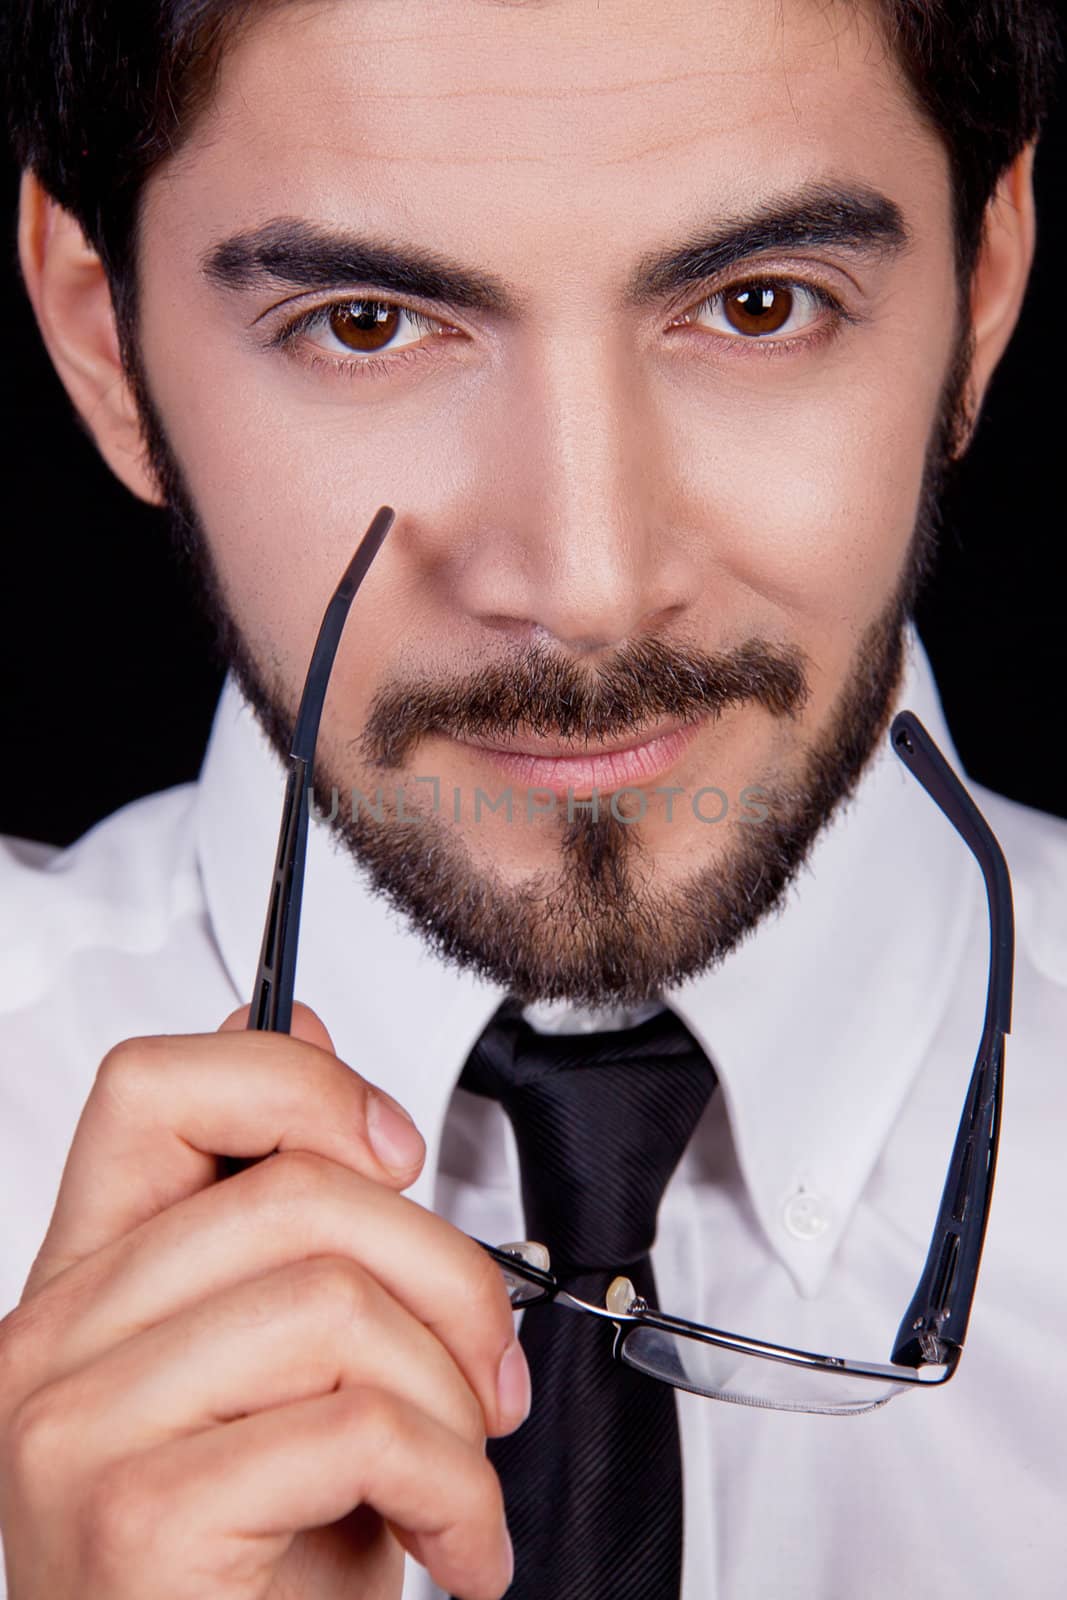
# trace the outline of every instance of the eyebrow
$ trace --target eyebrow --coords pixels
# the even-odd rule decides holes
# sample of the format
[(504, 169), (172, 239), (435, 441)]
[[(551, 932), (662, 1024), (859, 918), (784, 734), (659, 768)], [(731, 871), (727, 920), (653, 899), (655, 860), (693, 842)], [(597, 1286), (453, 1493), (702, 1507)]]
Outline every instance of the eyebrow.
[[(530, 309), (528, 297), (495, 275), (446, 258), (423, 247), (358, 234), (283, 215), (215, 242), (200, 257), (200, 271), (207, 281), (230, 293), (283, 288), (334, 289), (356, 282), (426, 301), (518, 319)], [(912, 239), (899, 206), (883, 193), (866, 187), (811, 184), (745, 215), (723, 220), (695, 232), (679, 245), (640, 257), (626, 288), (626, 303), (642, 309), (689, 285), (711, 278), (756, 254), (772, 250), (827, 248), (884, 260), (905, 251)]]

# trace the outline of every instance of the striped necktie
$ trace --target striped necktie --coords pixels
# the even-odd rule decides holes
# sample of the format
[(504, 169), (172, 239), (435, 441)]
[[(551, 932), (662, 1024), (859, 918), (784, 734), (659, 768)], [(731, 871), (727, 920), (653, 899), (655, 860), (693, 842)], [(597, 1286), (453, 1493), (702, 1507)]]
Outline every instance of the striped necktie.
[[(650, 1256), (659, 1203), (716, 1083), (711, 1063), (675, 1013), (666, 1009), (635, 1027), (587, 1034), (541, 1035), (523, 1020), (515, 1003), (505, 1000), (469, 1057), (459, 1086), (500, 1102), (514, 1129), (519, 1156), (526, 1235), (548, 1246), (554, 1271), (575, 1295), (601, 1305), (610, 1279), (622, 1273), (651, 1305), (658, 1305)], [(488, 1442), (487, 1452), (501, 1479), (517, 1564), (508, 1600), (678, 1600), (682, 1557), (681, 1456), (674, 1389), (612, 1359), (610, 1324), (548, 1302), (525, 1310), (520, 1335), (531, 1373), (534, 1406), (516, 1433)]]

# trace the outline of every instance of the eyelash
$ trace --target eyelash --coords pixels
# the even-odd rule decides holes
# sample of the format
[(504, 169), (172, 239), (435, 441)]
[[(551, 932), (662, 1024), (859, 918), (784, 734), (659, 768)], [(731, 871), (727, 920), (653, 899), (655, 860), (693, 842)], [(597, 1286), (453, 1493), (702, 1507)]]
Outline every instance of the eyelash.
[[(721, 307), (727, 297), (747, 289), (800, 290), (810, 296), (827, 314), (827, 320), (814, 332), (784, 337), (709, 334), (704, 336), (721, 339), (725, 345), (742, 347), (729, 353), (731, 358), (777, 358), (803, 347), (812, 350), (831, 342), (845, 326), (861, 320), (846, 309), (840, 299), (823, 285), (803, 279), (783, 277), (753, 277), (738, 281), (714, 292), (686, 311), (677, 313), (676, 324), (683, 317), (690, 320)], [(267, 348), (292, 352), (301, 333), (325, 327), (331, 312), (358, 304), (385, 306), (401, 310), (415, 329), (429, 333), (449, 325), (410, 308), (402, 302), (368, 294), (348, 297), (311, 307), (289, 320), (267, 339)], [(401, 367), (426, 359), (421, 344), (403, 347), (385, 356), (366, 356), (351, 360), (323, 355), (293, 355), (305, 368), (349, 379), (395, 375)]]

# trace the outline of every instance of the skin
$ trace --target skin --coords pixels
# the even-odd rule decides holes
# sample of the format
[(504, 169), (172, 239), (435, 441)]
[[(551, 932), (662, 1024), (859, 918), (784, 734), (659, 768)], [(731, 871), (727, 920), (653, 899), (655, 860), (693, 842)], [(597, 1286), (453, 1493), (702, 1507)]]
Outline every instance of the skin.
[[(487, 669), (504, 670), (532, 705), (531, 652), (574, 668), (596, 736), (610, 720), (591, 687), (637, 642), (727, 665), (747, 640), (802, 664), (804, 692), (786, 713), (750, 694), (709, 720), (662, 783), (739, 790), (760, 781), (823, 821), (844, 767), (820, 791), (812, 775), (850, 704), (869, 751), (893, 678), (857, 713), (853, 692), (873, 639), (888, 666), (957, 336), (947, 164), (862, 14), (793, 0), (761, 8), (749, 0), (501, 6), (478, 0), (363, 0), (284, 8), (256, 23), (224, 65), (217, 104), (145, 191), (140, 362), (268, 722), (278, 740), (292, 715), (324, 603), (378, 505), (399, 511), (342, 644), (322, 724), (320, 777), (371, 792), (379, 779), (361, 737), (386, 695), (429, 676), (462, 712)], [(498, 1488), (483, 1455), (485, 1435), (509, 1431), (525, 1409), (521, 1371), (497, 1391), (511, 1321), (500, 1281), (473, 1244), (401, 1195), (422, 1160), (418, 1136), (391, 1169), (370, 1140), (388, 1110), (361, 1077), (374, 1063), (338, 1063), (323, 1024), (300, 1008), (291, 1038), (243, 1033), (237, 1012), (217, 1035), (125, 1041), (105, 1059), (76, 1134), (50, 1229), (18, 1309), (0, 1325), (0, 1513), (18, 1596), (398, 1596), (401, 1546), (422, 1559), (447, 1593), (494, 1600), (509, 1582)], [(197, 273), (198, 257), (220, 236), (285, 212), (421, 243), (509, 280), (528, 302), (520, 322), (460, 312), (391, 375), (348, 382), (255, 344), (289, 292), (222, 295)], [(738, 867), (739, 832), (650, 806), (641, 829), (564, 839), (558, 818), (451, 826), (455, 864), (511, 918), (529, 977), (549, 942), (572, 995), (611, 992), (611, 930), (631, 936), (645, 896), (681, 913), (696, 870), (711, 889)], [(711, 320), (674, 325), (720, 283), (635, 313), (621, 294), (637, 258), (798, 182), (833, 180), (878, 188), (902, 209), (910, 248), (881, 264), (822, 248), (745, 264), (832, 285), (855, 319), (834, 338), (769, 357)], [(18, 242), (25, 280), (50, 356), (109, 464), (134, 493), (159, 503), (134, 385), (122, 368), (105, 275), (77, 227), (25, 175)], [(1018, 314), (1033, 250), (1032, 149), (1004, 175), (969, 296), (973, 338), (965, 407), (975, 417)], [(438, 732), (416, 739), (398, 774), (437, 773), (445, 789), (501, 786), (482, 758)], [(277, 1150), (275, 1158), (219, 1184), (214, 1156)], [(595, 923), (591, 944), (558, 916), (568, 889)], [(671, 952), (672, 972), (706, 963), (716, 951), (692, 942)], [(300, 309), (373, 285), (303, 295)], [(399, 1351), (387, 1374), (372, 1358), (384, 1341)], [(628, 710), (649, 710), (647, 682)]]
[[(958, 336), (947, 164), (862, 12), (799, 3), (763, 9), (681, 4), (669, 19), (635, 7), (454, 5), (425, 9), (342, 3), (282, 6), (233, 49), (215, 106), (146, 187), (139, 360), (168, 486), (188, 511), (241, 681), (280, 752), (287, 749), (300, 685), (326, 600), (378, 504), (395, 504), (399, 516), (355, 604), (326, 702), (317, 765), (321, 806), (345, 796), (334, 827), (444, 957), (474, 965), (525, 999), (553, 995), (591, 1003), (643, 998), (718, 961), (781, 897), (817, 831), (855, 779), (840, 750), (856, 746), (861, 766), (882, 731), (928, 466)], [(226, 294), (197, 270), (201, 255), (225, 235), (283, 214), (360, 229), (493, 271), (527, 301), (519, 320), (423, 305), (431, 331), (400, 322), (388, 371), (347, 376), (298, 361), (361, 359), (324, 325), (285, 351), (261, 347), (288, 317), (371, 285)], [(674, 766), (645, 783), (646, 815), (636, 825), (526, 813), (473, 815), (476, 788), (496, 796), (509, 782), (457, 730), (500, 743), (527, 730), (559, 734), (567, 705), (577, 703), (592, 742), (660, 722), (680, 665), (696, 660), (704, 685), (673, 706), (703, 723)], [(831, 248), (760, 252), (721, 279), (633, 311), (621, 289), (640, 257), (810, 182), (876, 189), (901, 207), (911, 243), (888, 262)], [(107, 306), (87, 262), (80, 276), (87, 303), (57, 307), (58, 285), (31, 282), (46, 338), (111, 463), (136, 493), (161, 498), (141, 445), (135, 392), (117, 369)], [(1028, 151), (1009, 175), (973, 300), (976, 348), (965, 404), (973, 415), (1018, 311), (1033, 239)], [(744, 281), (745, 271), (804, 279), (837, 294), (852, 320), (838, 327), (804, 295), (777, 345), (739, 336), (706, 295)], [(797, 662), (803, 690), (785, 713), (749, 692), (708, 716), (727, 665), (750, 646)], [(371, 796), (382, 781), (423, 824), (351, 818), (351, 789)], [(662, 653), (622, 694), (624, 714), (611, 717), (596, 688), (649, 647)], [(730, 809), (714, 827), (654, 790), (720, 788)], [(514, 718), (471, 711), (492, 682), (511, 694)], [(769, 799), (769, 826), (754, 829), (740, 799), (754, 785)], [(430, 685), (438, 712), (421, 730), (410, 707)], [(848, 691), (873, 676), (878, 694), (857, 712)], [(407, 735), (389, 757), (367, 724)], [(434, 817), (423, 777), (438, 778), (445, 805)]]
[[(372, 1600), (399, 1595), (405, 1548), (462, 1600), (498, 1600), (510, 1580), (511, 1560), (498, 1482), (484, 1455), (486, 1436), (511, 1431), (529, 1408), (529, 1385), (501, 1275), (478, 1245), (401, 1194), (421, 1166), (423, 1143), (409, 1122), (390, 1123), (390, 1103), (337, 1058), (322, 1021), (298, 1004), (290, 1036), (245, 1031), (247, 1007), (227, 1017), (218, 1034), (124, 1040), (104, 1057), (75, 1134), (50, 1226), (17, 1308), (0, 1322), (0, 1516), (10, 1592), (21, 1600), (217, 1595), (226, 1600), (331, 1600), (355, 1593)], [(260, 1156), (280, 1152), (220, 1184), (215, 1153)]]

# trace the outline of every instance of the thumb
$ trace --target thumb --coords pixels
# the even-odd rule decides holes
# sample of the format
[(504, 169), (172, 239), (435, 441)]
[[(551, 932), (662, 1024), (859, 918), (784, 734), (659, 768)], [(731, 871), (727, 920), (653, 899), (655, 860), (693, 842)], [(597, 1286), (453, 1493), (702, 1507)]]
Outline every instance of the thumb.
[[(330, 1034), (316, 1013), (307, 1005), (294, 1001), (289, 1032), (291, 1036), (315, 1045), (336, 1056), (336, 1050)], [(245, 1004), (228, 1015), (216, 1031), (238, 1031), (246, 1029), (251, 1008), (250, 1004)]]

